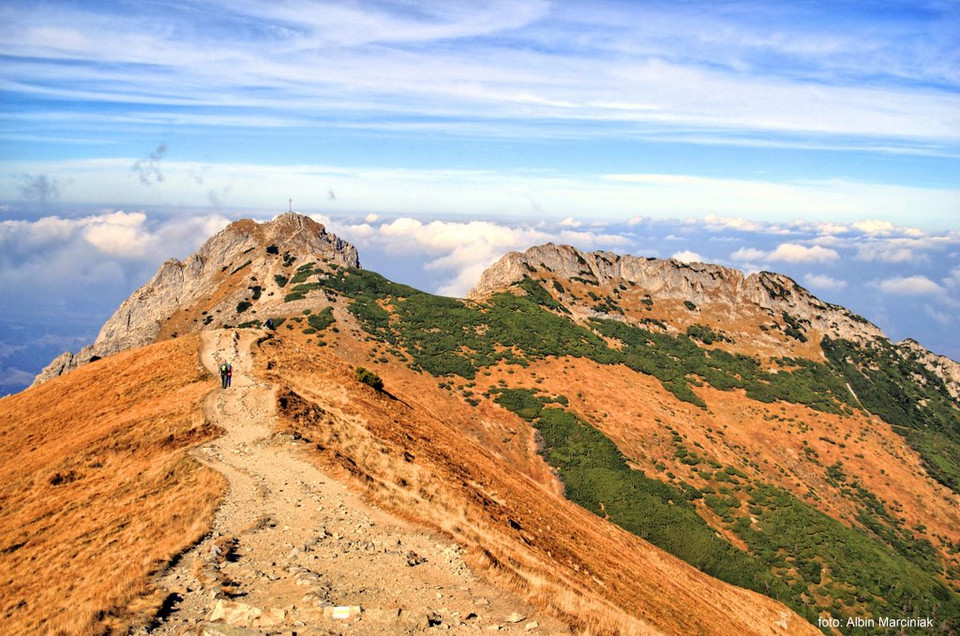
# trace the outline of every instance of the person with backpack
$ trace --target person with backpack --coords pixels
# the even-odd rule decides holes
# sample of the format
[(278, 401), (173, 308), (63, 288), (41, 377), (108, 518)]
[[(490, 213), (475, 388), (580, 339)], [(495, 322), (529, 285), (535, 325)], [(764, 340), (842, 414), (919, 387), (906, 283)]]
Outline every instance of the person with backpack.
[(229, 385), (230, 376), (232, 373), (231, 365), (228, 362), (224, 361), (219, 365), (219, 370), (221, 379), (221, 383), (222, 389), (226, 389)]
[(226, 361), (226, 388), (229, 388), (231, 386), (232, 374), (232, 364)]

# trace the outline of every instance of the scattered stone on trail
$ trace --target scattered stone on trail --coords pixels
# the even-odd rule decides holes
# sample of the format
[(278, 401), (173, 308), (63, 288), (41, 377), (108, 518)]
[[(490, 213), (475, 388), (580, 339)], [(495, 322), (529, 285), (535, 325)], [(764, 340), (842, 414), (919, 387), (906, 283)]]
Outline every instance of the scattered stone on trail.
[(506, 620), (507, 622), (512, 623), (518, 623), (524, 620), (527, 617), (522, 614), (516, 612), (512, 612)]
[(334, 606), (332, 607), (325, 607), (323, 611), (325, 617), (338, 620), (350, 620), (359, 617), (363, 611), (360, 606)]
[(222, 621), (228, 625), (235, 626), (247, 627), (251, 626), (253, 620), (261, 616), (262, 612), (259, 608), (254, 607), (241, 602), (236, 602), (219, 599), (207, 618), (208, 621), (213, 622)]
[(406, 561), (408, 566), (414, 567), (423, 563), (427, 562), (427, 559), (423, 557), (412, 551), (408, 551), (406, 555)]
[(535, 630), (539, 628), (539, 624), (535, 621), (534, 621), (527, 623), (525, 626), (525, 631), (529, 632), (530, 631)]

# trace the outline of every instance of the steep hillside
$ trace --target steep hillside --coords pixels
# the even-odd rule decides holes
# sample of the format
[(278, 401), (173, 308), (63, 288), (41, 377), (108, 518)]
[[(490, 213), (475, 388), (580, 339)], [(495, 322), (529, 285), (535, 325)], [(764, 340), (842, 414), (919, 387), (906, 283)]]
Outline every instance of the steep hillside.
[(0, 614), (4, 633), (91, 633), (110, 629), (157, 610), (163, 597), (150, 582), (149, 575), (207, 532), (225, 481), (187, 456), (185, 450), (220, 433), (203, 418), (202, 400), (215, 384), (199, 363), (196, 337), (180, 339), (113, 356), (22, 393), (0, 399)]
[[(123, 347), (226, 326), (256, 344), (250, 372), (275, 389), (279, 428), (307, 443), (315, 465), (354, 484), (371, 503), (448, 535), (466, 549), (464, 558), (473, 568), (574, 626), (591, 633), (747, 633), (804, 632), (824, 618), (931, 618), (937, 630), (960, 631), (960, 408), (957, 364), (908, 341), (894, 345), (866, 319), (818, 300), (786, 276), (769, 273), (750, 275), (717, 266), (637, 258), (549, 245), (507, 256), (485, 274), (469, 300), (435, 297), (358, 268), (354, 249), (303, 217), (285, 214), (269, 224), (234, 223), (182, 264), (167, 264), (105, 326), (97, 345), (48, 369), (47, 377)], [(111, 361), (121, 353), (33, 388), (24, 397)], [(192, 263), (202, 275), (167, 275)], [(276, 330), (259, 330), (269, 317)]]

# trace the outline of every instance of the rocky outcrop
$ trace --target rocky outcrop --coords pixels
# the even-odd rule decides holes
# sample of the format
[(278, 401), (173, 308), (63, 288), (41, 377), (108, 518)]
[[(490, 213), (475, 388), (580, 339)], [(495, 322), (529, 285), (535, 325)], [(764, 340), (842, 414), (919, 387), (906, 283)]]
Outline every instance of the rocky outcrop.
[(219, 293), (224, 295), (222, 302), (224, 316), (228, 316), (248, 287), (236, 284), (232, 295), (226, 291), (232, 275), (241, 272), (266, 284), (283, 261), (300, 263), (322, 260), (350, 267), (359, 267), (358, 253), (354, 246), (327, 232), (323, 225), (306, 216), (294, 213), (285, 213), (263, 224), (248, 219), (236, 221), (211, 238), (195, 253), (183, 261), (172, 259), (163, 263), (153, 277), (124, 301), (102, 327), (94, 343), (73, 354), (69, 352), (60, 355), (37, 376), (32, 386), (85, 364), (118, 352), (156, 342), (163, 323), (179, 310), (212, 298)]
[[(479, 299), (504, 290), (535, 272), (548, 272), (560, 279), (592, 281), (601, 286), (611, 283), (631, 282), (653, 298), (687, 301), (734, 317), (745, 305), (758, 308), (777, 320), (789, 315), (789, 320), (804, 329), (811, 329), (835, 339), (844, 339), (862, 343), (889, 339), (877, 326), (843, 307), (823, 302), (790, 278), (782, 274), (763, 272), (746, 275), (738, 270), (717, 265), (621, 255), (603, 251), (583, 252), (571, 246), (546, 244), (507, 254), (483, 273), (477, 285), (469, 294), (470, 298)], [(895, 346), (903, 358), (917, 360), (943, 381), (952, 397), (960, 401), (960, 363), (931, 352), (909, 338)]]
[(583, 252), (572, 247), (553, 243), (530, 248), (522, 253), (509, 253), (483, 273), (479, 282), (469, 296), (476, 299), (507, 288), (535, 271), (547, 271), (562, 279), (572, 280), (581, 279), (594, 281), (600, 285), (622, 281), (633, 283), (655, 298), (687, 301), (700, 305), (719, 305), (734, 309), (749, 303), (780, 319), (785, 312), (799, 322), (832, 337), (861, 341), (884, 337), (882, 331), (873, 324), (842, 307), (822, 302), (787, 276), (768, 272), (746, 275), (738, 270), (717, 265), (621, 255), (603, 251)]
[(917, 360), (943, 381), (950, 395), (956, 400), (960, 400), (960, 364), (946, 357), (931, 352), (914, 340), (909, 338), (896, 344), (899, 354), (905, 358)]

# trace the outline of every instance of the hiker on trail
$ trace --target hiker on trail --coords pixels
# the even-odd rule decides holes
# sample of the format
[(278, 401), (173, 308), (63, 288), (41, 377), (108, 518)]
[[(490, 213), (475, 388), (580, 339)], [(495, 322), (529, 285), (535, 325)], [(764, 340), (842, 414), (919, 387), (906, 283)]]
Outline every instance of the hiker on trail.
[(266, 321), (266, 325), (265, 325), (267, 330), (273, 330), (274, 328), (274, 324), (272, 318), (268, 318)]
[(219, 368), (221, 379), (222, 389), (229, 388), (232, 374), (232, 365), (228, 362), (224, 361), (220, 364)]

